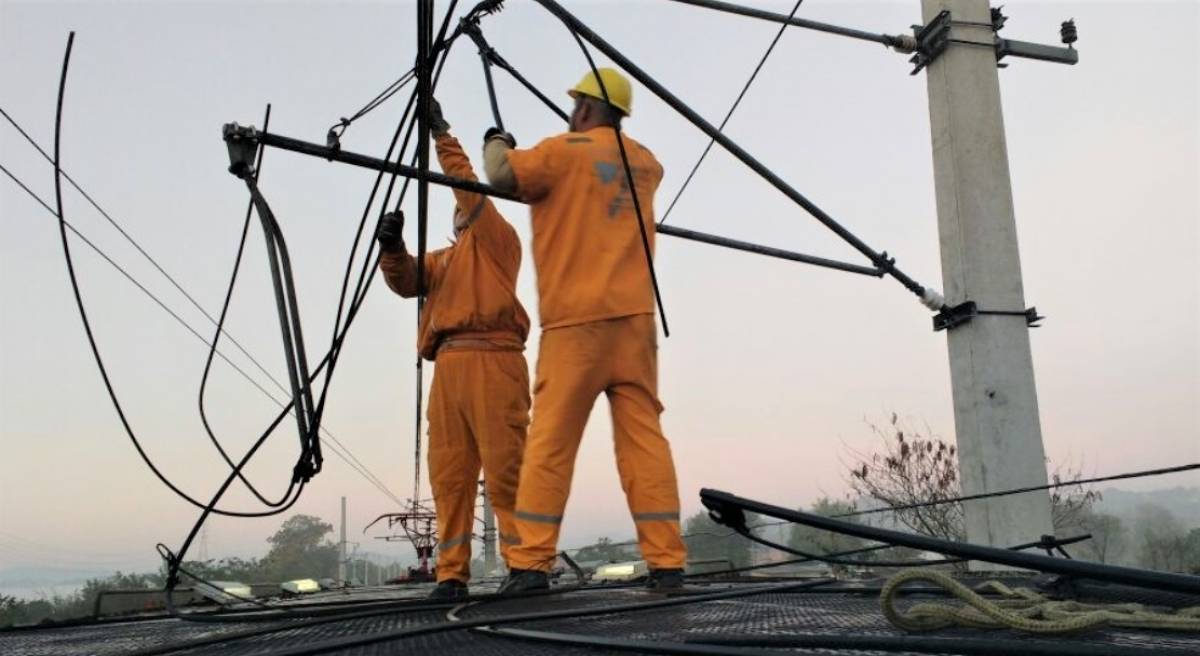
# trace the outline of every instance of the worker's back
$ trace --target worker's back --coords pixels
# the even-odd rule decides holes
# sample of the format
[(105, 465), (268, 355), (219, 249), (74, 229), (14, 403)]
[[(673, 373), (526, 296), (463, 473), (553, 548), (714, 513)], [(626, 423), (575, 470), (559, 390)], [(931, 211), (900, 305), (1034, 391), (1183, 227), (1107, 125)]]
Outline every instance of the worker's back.
[[(541, 325), (546, 329), (639, 314), (654, 313), (654, 298), (636, 213), (614, 130), (610, 127), (598, 127), (582, 133), (568, 133), (545, 139), (532, 149), (509, 151), (508, 156), (521, 196), (531, 204), (533, 247), (539, 293)], [(653, 198), (662, 177), (662, 167), (647, 148), (622, 134), (651, 248), (655, 242)]]

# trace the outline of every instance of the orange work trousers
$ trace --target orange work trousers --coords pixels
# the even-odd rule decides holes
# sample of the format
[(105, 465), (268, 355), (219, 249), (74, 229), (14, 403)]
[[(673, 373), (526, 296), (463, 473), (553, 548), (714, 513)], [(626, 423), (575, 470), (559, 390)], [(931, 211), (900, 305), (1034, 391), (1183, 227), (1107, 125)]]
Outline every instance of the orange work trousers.
[(466, 582), (470, 579), (471, 549), (479, 475), (482, 465), (486, 490), (497, 519), (501, 552), (506, 562), (518, 536), (513, 517), (517, 485), (529, 418), (530, 402), (528, 368), (523, 353), (515, 350), (478, 350), (452, 349), (438, 352), (428, 405), (429, 435), (428, 461), (438, 523), (437, 578), (439, 582), (450, 579)]
[(520, 542), (509, 550), (509, 567), (547, 571), (554, 563), (563, 512), (568, 498), (577, 450), (594, 401), (603, 391), (608, 397), (612, 417), (614, 445), (621, 483), (635, 524), (642, 555), (652, 569), (684, 568), (687, 552), (680, 535), (678, 486), (670, 448), (659, 423), (662, 406), (657, 397), (657, 333), (653, 314), (644, 314), (551, 329), (542, 333), (533, 398), (533, 416), (518, 485), (516, 521)]

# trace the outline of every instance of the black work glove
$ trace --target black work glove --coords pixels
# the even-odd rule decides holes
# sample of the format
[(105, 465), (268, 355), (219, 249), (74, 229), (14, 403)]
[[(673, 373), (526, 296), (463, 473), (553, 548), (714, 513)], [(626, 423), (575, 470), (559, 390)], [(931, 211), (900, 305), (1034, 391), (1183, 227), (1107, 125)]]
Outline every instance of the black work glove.
[(431, 98), (430, 103), (430, 130), (434, 137), (442, 136), (448, 133), (451, 126), (445, 119), (443, 115), (442, 109), (436, 98)]
[(402, 234), (404, 223), (404, 215), (402, 211), (387, 212), (380, 220), (376, 236), (381, 253), (393, 254), (402, 252), (404, 247)]
[(483, 141), (486, 145), (491, 139), (496, 138), (504, 140), (511, 148), (515, 148), (517, 144), (513, 136), (497, 127), (493, 127), (486, 130)]

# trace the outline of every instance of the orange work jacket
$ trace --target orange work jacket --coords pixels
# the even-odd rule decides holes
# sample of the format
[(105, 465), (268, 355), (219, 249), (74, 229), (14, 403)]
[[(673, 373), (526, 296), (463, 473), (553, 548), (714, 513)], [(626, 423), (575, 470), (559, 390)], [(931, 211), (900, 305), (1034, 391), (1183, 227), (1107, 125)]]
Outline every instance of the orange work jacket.
[[(418, 347), (422, 357), (433, 360), (441, 343), (451, 335), (486, 340), (503, 347), (523, 348), (530, 326), (528, 315), (515, 294), (521, 259), (521, 245), (515, 230), (500, 214), (488, 197), (477, 193), (454, 189), (458, 207), (470, 217), (470, 224), (450, 247), (426, 253), (425, 271), (428, 294), (419, 324)], [(379, 266), (389, 287), (404, 298), (417, 295), (416, 258), (403, 249), (399, 253), (381, 254)], [(442, 168), (447, 175), (473, 181), (477, 179), (469, 159), (454, 136), (444, 135), (436, 139), (436, 152)]]
[[(613, 128), (599, 127), (580, 133), (571, 132), (549, 138), (526, 150), (510, 150), (508, 156), (521, 197), (531, 204), (533, 250), (539, 294), (541, 326), (545, 329), (653, 312), (654, 302), (650, 277), (632, 198)], [(655, 235), (653, 199), (664, 170), (650, 151), (632, 138), (622, 134), (652, 253)]]

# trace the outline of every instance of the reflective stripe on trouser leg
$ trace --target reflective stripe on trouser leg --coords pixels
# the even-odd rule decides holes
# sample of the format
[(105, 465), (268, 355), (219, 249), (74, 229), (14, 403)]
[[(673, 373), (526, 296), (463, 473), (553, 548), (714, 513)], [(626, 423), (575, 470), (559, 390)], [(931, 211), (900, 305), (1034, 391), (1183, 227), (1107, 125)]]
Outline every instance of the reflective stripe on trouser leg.
[(614, 445), (619, 473), (629, 508), (634, 520), (642, 555), (651, 569), (682, 569), (686, 563), (687, 553), (680, 532), (678, 485), (669, 443), (663, 434), (660, 421), (662, 406), (657, 398), (656, 329), (652, 315), (638, 315), (619, 322), (621, 334), (614, 347), (614, 378), (620, 381), (607, 389), (614, 429)]
[(487, 491), (498, 525), (499, 551), (507, 565), (511, 547), (520, 542), (513, 514), (529, 419), (530, 401), (528, 369), (523, 353), (516, 351), (482, 351), (475, 354), (485, 366), (477, 378), (477, 385), (482, 385), (481, 391), (470, 400), (471, 414), (469, 418), (479, 448)]
[(606, 344), (596, 338), (597, 323), (545, 330), (540, 343), (533, 399), (533, 420), (528, 434), (517, 493), (515, 522), (521, 544), (511, 546), (508, 553), (510, 568), (548, 571), (554, 562), (563, 511), (569, 494), (575, 459), (586, 421), (597, 396), (604, 387), (607, 370)]
[(465, 583), (470, 580), (471, 537), (474, 520), (474, 510), (480, 464), (474, 439), (461, 411), (461, 399), (466, 395), (460, 385), (464, 377), (457, 369), (457, 360), (440, 358), (435, 370), (428, 407), (429, 433), (428, 459), (431, 485), (437, 514), (438, 536), (442, 538), (436, 553), (438, 582), (456, 578)]

